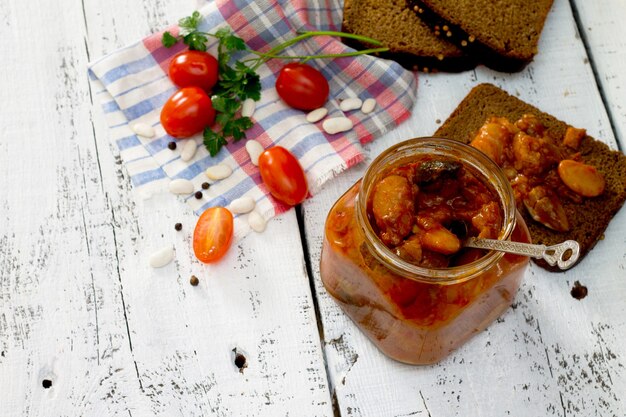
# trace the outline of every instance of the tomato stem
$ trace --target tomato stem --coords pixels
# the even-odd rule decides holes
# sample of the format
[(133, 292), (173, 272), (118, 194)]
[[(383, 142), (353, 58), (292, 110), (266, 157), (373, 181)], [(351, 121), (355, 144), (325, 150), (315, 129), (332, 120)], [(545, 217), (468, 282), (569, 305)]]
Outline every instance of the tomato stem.
[(361, 41), (376, 46), (384, 46), (381, 42), (375, 39), (366, 36), (336, 31), (306, 31), (302, 32), (296, 32), (300, 35), (306, 35), (307, 37), (324, 35), (329, 36), (334, 36), (353, 39)]
[[(266, 52), (257, 51), (246, 47), (246, 51), (258, 56), (258, 58), (247, 59), (243, 61), (253, 63), (252, 70), (255, 71), (264, 63), (271, 59), (300, 59), (306, 62), (312, 59), (316, 59), (348, 57), (374, 53), (385, 52), (390, 49), (383, 46), (381, 42), (375, 39), (364, 36), (336, 31), (306, 31), (304, 32), (297, 32), (297, 36), (282, 43), (272, 48)], [(329, 36), (353, 39), (379, 47), (380, 48), (371, 48), (363, 50), (337, 54), (303, 55), (292, 56), (284, 55), (279, 55), (279, 53), (290, 46), (308, 38), (316, 36)], [(198, 31), (196, 29), (195, 33), (218, 39), (221, 38), (214, 33)], [(218, 53), (224, 53), (221, 41), (218, 46)], [(178, 35), (178, 39), (182, 40), (183, 36)]]
[(316, 58), (326, 58), (349, 57), (372, 53), (385, 52), (390, 49), (386, 47), (374, 48), (363, 50), (339, 54), (330, 54), (314, 55), (294, 56), (278, 55), (278, 53), (290, 46), (308, 38), (316, 36), (333, 36), (354, 39), (377, 46), (382, 46), (381, 42), (371, 38), (364, 36), (335, 31), (309, 31), (305, 32), (298, 32), (299, 35), (276, 46), (264, 53), (249, 49), (249, 52), (259, 56), (258, 61), (253, 67), (253, 71), (257, 69), (264, 63), (271, 59), (277, 58), (280, 59), (302, 59), (306, 61)]
[(333, 31), (308, 31), (306, 32), (302, 32), (297, 36), (278, 45), (268, 51), (266, 55), (274, 55), (290, 46), (295, 44), (305, 39), (316, 36), (330, 36), (343, 37), (355, 39), (370, 43), (376, 46), (381, 46), (382, 44), (378, 41), (374, 39), (367, 37), (359, 35), (355, 35), (341, 32)]
[[(326, 58), (332, 58), (349, 57), (361, 55), (374, 53), (385, 52), (390, 49), (383, 47), (381, 48), (376, 48), (344, 53), (334, 54), (308, 55), (296, 55), (292, 56), (286, 55), (271, 55), (252, 50), (250, 52), (263, 58), (270, 59), (300, 59), (307, 60), (319, 58), (321, 59)], [(258, 60), (258, 58), (254, 58), (249, 61), (254, 61)]]

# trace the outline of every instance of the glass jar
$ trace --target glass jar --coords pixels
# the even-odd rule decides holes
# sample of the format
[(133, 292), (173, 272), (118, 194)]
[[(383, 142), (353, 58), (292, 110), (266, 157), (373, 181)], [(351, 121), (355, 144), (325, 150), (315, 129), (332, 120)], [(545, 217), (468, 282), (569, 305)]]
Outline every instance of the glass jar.
[(510, 306), (519, 287), (528, 263), (528, 257), (489, 251), (473, 262), (458, 266), (437, 269), (418, 266), (399, 257), (380, 240), (368, 218), (367, 207), (374, 185), (392, 169), (427, 155), (457, 160), (494, 191), (502, 211), (502, 225), (498, 239), (531, 243), (527, 227), (517, 211), (512, 188), (502, 170), (483, 153), (458, 141), (438, 138), (417, 138), (400, 143), (390, 148), (373, 161), (362, 179), (355, 184), (334, 204), (327, 217), (320, 265), (322, 281), (326, 289), (347, 314), (383, 353), (396, 360), (411, 364), (432, 364), (441, 360), (475, 334), (483, 330)]

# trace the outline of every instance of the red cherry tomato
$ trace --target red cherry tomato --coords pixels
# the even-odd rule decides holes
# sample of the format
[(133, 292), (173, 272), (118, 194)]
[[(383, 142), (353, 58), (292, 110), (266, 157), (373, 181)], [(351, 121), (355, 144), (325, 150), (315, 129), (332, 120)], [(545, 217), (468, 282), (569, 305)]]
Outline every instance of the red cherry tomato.
[(177, 92), (167, 100), (161, 112), (160, 119), (162, 125), (167, 133), (176, 138), (184, 138), (189, 137), (201, 131), (207, 126), (213, 124), (215, 117), (215, 111), (212, 105), (211, 100), (204, 90), (198, 87), (185, 87)]
[(323, 106), (327, 100), (329, 93), (329, 86), (328, 82), (322, 74), (314, 68), (306, 64), (298, 63), (289, 63), (282, 68), (276, 81), (276, 89), (279, 96), (291, 107), (302, 110), (313, 110)]
[(258, 161), (258, 165), (262, 179), (272, 195), (277, 199), (289, 205), (295, 205), (301, 203), (307, 197), (308, 189), (306, 178), (304, 172), (296, 158), (286, 149), (279, 146), (275, 146), (264, 151), (260, 156)]
[(217, 82), (218, 78), (218, 62), (213, 56), (206, 52), (192, 50), (188, 50), (179, 53), (173, 57), (169, 65), (169, 76), (173, 83), (182, 88), (192, 86), (200, 87), (206, 91), (210, 91)]
[(222, 207), (214, 207), (206, 210), (199, 218), (194, 231), (193, 242), (193, 248), (195, 255), (201, 262), (208, 263), (214, 262), (222, 258), (229, 248), (233, 237), (233, 217), (230, 211)]

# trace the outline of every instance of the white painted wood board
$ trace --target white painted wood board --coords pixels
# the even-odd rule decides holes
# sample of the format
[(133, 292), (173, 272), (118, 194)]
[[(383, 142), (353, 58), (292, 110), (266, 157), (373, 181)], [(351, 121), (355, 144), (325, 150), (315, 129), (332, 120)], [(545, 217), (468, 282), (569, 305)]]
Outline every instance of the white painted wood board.
[[(35, 2), (1, 1), (0, 6), (0, 31), (6, 60), (0, 80), (0, 97), (5, 104), (0, 117), (3, 151), (0, 155), (0, 366), (0, 416), (120, 415), (125, 416), (276, 416), (281, 415), (332, 416), (331, 401), (296, 217), (292, 211), (271, 222), (264, 235), (253, 234), (233, 247), (223, 262), (213, 266), (200, 265), (190, 253), (190, 240), (196, 219), (183, 202), (168, 193), (147, 201), (136, 201), (115, 149), (111, 147), (96, 96), (92, 101), (85, 68), (88, 61), (144, 36), (192, 11), (193, 3), (180, 1), (107, 1)], [(147, 253), (164, 244), (174, 244), (177, 261), (157, 271), (147, 267)], [(248, 366), (241, 373), (234, 364), (234, 347), (246, 355)], [(200, 277), (200, 286), (192, 287), (188, 282), (191, 273)], [(174, 231), (176, 221), (184, 224), (182, 232)], [(46, 390), (41, 384), (45, 378), (53, 384)]]
[(573, 6), (580, 24), (580, 30), (587, 45), (589, 57), (594, 67), (599, 85), (606, 100), (607, 107), (612, 120), (616, 136), (622, 145), (622, 149), (626, 148), (626, 38), (624, 34), (624, 22), (626, 22), (626, 2), (619, 0), (610, 0), (599, 3), (580, 0), (573, 0)]
[[(193, 261), (187, 244), (195, 218), (168, 194), (148, 202), (135, 201), (114, 149), (109, 145), (99, 108), (90, 104), (85, 62), (139, 38), (191, 11), (191, 2), (158, 1), (124, 2), (117, 0), (105, 3), (71, 1), (61, 9), (51, 2), (27, 3), (12, 1), (0, 3), (0, 31), (13, 59), (5, 61), (0, 82), (0, 100), (15, 103), (2, 109), (0, 128), (6, 138), (0, 164), (0, 280), (0, 415), (333, 415), (294, 212), (273, 221), (265, 235), (250, 235), (217, 267), (205, 267)], [(305, 204), (306, 230), (317, 295), (324, 327), (324, 347), (330, 377), (342, 415), (380, 416), (517, 415), (622, 415), (626, 414), (623, 335), (626, 325), (625, 210), (612, 221), (605, 238), (577, 268), (565, 274), (549, 274), (533, 267), (517, 297), (516, 308), (440, 365), (424, 368), (402, 365), (386, 359), (367, 341), (325, 293), (319, 281), (318, 267), (323, 221), (332, 203), (364, 172), (365, 164), (333, 181), (320, 195)], [(520, 74), (504, 75), (481, 68), (473, 72), (422, 76), (414, 118), (370, 147), (371, 158), (398, 140), (432, 133), (475, 83), (490, 81), (615, 147), (615, 141), (567, 2), (557, 0), (542, 36), (541, 53), (530, 67)], [(594, 17), (586, 34), (597, 72), (615, 122), (620, 114), (619, 72), (610, 56), (624, 48), (600, 48), (610, 41), (594, 27), (607, 22)], [(145, 253), (167, 241), (176, 244), (177, 262), (157, 272), (145, 267)], [(242, 349), (251, 365), (241, 373), (232, 365), (231, 348)], [(580, 302), (569, 297), (569, 290), (576, 279), (589, 287), (589, 296)], [(594, 14), (591, 6), (576, 2), (583, 23)], [(614, 18), (613, 40), (624, 39), (621, 21)], [(201, 285), (194, 289), (186, 281), (192, 272), (201, 277)], [(54, 385), (46, 391), (40, 384), (47, 377)], [(182, 233), (172, 230), (178, 220), (185, 225)], [(31, 29), (35, 44), (23, 34)]]
[[(464, 416), (626, 416), (626, 348), (624, 341), (626, 322), (626, 210), (622, 209), (610, 224), (605, 237), (577, 267), (565, 273), (549, 273), (531, 264), (512, 309), (444, 361), (434, 366), (420, 367), (404, 365), (387, 358), (376, 349), (332, 300), (323, 288), (319, 276), (319, 262), (324, 220), (333, 203), (362, 175), (366, 167), (366, 163), (339, 177), (319, 195), (304, 204), (305, 226), (323, 329), (323, 337), (330, 382), (342, 416)], [(474, 71), (454, 74), (420, 75), (418, 99), (411, 119), (369, 147), (370, 160), (392, 144), (405, 139), (432, 134), (473, 86), (481, 82), (491, 82), (547, 112), (575, 126), (588, 128), (588, 133), (616, 149), (616, 142), (588, 60), (567, 0), (556, 0), (541, 38), (538, 57), (523, 71), (516, 74), (503, 74), (480, 67)], [(572, 298), (570, 291), (576, 279), (589, 288), (589, 295), (581, 301)]]

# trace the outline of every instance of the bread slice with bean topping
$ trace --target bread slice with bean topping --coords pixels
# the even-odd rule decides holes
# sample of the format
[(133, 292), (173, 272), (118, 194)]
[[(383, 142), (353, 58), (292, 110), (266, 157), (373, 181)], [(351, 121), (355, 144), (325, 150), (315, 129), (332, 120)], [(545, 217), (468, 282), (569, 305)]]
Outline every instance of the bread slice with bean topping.
[[(578, 150), (584, 163), (595, 167), (605, 177), (606, 185), (603, 193), (596, 197), (583, 199), (580, 204), (564, 199), (562, 203), (571, 226), (568, 232), (557, 232), (533, 220), (525, 210), (521, 211), (530, 231), (533, 243), (548, 245), (553, 245), (570, 239), (578, 241), (581, 251), (579, 261), (585, 256), (602, 237), (610, 221), (626, 200), (626, 156), (618, 151), (612, 150), (605, 144), (585, 134), (580, 144)], [(434, 136), (450, 138), (469, 143), (488, 118), (493, 116), (504, 117), (512, 121), (517, 120), (525, 114), (534, 114), (546, 128), (549, 135), (556, 138), (563, 138), (569, 125), (490, 84), (480, 84), (471, 90), (440, 128), (435, 132)], [(542, 260), (536, 260), (537, 265), (552, 271), (558, 271), (557, 267), (551, 267)]]
[[(437, 70), (455, 72), (474, 68), (477, 64), (475, 59), (454, 45), (435, 36), (426, 25), (410, 10), (406, 6), (406, 0), (345, 0), (342, 30), (347, 33), (363, 35), (380, 41), (391, 50), (379, 56), (394, 60), (409, 69), (427, 72)], [(375, 46), (345, 38), (344, 42), (357, 49), (367, 49)]]
[(537, 52), (538, 42), (548, 13), (554, 0), (538, 0), (534, 1), (520, 0), (406, 0), (409, 8), (440, 37), (453, 43), (477, 57), (482, 63), (495, 70), (512, 72), (520, 70), (533, 59)]

